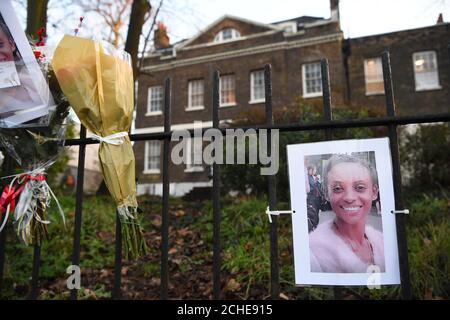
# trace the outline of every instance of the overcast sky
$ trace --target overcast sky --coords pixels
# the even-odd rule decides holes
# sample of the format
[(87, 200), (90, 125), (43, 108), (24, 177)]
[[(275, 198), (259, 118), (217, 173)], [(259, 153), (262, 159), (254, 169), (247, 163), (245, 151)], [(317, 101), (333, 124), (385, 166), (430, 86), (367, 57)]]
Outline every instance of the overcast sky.
[[(172, 43), (187, 38), (194, 36), (223, 15), (228, 14), (263, 23), (269, 23), (293, 18), (305, 15), (329, 18), (330, 14), (329, 0), (163, 0), (164, 4), (159, 17), (167, 26)], [(443, 13), (444, 21), (450, 22), (450, 0), (340, 0), (340, 7), (341, 27), (346, 38), (363, 36), (421, 27), (428, 26), (435, 24), (439, 13)], [(49, 44), (57, 43), (64, 33), (72, 33), (77, 24), (79, 16), (87, 16), (79, 8), (72, 6), (62, 9), (56, 5), (56, 1), (50, 2), (49, 15)], [(85, 26), (80, 35), (85, 36), (92, 34), (99, 34), (104, 27), (102, 20), (95, 16), (88, 15), (85, 20)], [(15, 0), (14, 3), (24, 28), (25, 26), (26, 12), (24, 5), (19, 5), (20, 0)], [(152, 5), (155, 9), (161, 0), (151, 0)], [(123, 41), (126, 35), (126, 27), (123, 31)], [(56, 29), (50, 25), (57, 25)]]
[[(329, 0), (184, 0), (182, 7), (180, 6), (175, 14), (178, 18), (172, 19), (174, 11), (165, 12), (164, 17), (173, 41), (191, 37), (226, 13), (259, 22), (268, 23), (292, 18), (305, 15), (329, 18), (330, 14)], [(439, 13), (443, 13), (444, 21), (450, 21), (450, 0), (340, 0), (340, 7), (341, 27), (346, 37), (357, 37), (426, 26), (435, 24)], [(168, 0), (170, 5), (175, 6), (176, 0)]]

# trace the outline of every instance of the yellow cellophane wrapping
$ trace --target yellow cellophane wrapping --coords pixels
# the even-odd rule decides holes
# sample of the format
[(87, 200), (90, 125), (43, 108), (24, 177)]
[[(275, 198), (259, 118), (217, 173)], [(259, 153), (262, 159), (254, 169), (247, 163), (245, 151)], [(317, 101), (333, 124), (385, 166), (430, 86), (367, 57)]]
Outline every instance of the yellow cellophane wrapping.
[[(121, 132), (128, 132), (131, 125), (133, 112), (134, 90), (133, 71), (129, 62), (108, 53), (100, 42), (73, 36), (66, 35), (58, 45), (54, 53), (52, 64), (55, 73), (62, 90), (84, 126), (92, 132), (102, 137)], [(137, 207), (135, 177), (135, 160), (129, 136), (125, 136), (123, 145), (113, 145), (106, 143), (101, 143), (99, 149), (99, 156), (102, 170), (106, 185), (117, 204), (118, 208)]]

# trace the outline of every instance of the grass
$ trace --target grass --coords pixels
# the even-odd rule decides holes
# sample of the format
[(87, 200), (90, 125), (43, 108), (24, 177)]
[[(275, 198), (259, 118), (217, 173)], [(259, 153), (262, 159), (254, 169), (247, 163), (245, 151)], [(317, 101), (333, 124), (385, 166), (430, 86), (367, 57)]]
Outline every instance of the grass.
[[(266, 298), (270, 297), (270, 225), (265, 212), (268, 202), (266, 198), (246, 197), (248, 198), (231, 199), (225, 200), (222, 209), (221, 238), (223, 251), (222, 266), (223, 273), (230, 279), (236, 280), (244, 290), (241, 298), (246, 299), (256, 294), (261, 295)], [(329, 297), (329, 290), (321, 288), (295, 289), (293, 266), (291, 223), (289, 218), (285, 219), (281, 218), (278, 222), (278, 238), (279, 260), (278, 260), (281, 291), (302, 298), (324, 298)], [(207, 241), (212, 241), (212, 222), (210, 218), (212, 214), (204, 215), (204, 220), (199, 225), (207, 235)], [(207, 203), (204, 209), (205, 212), (212, 212), (211, 203)], [(278, 203), (279, 208), (288, 207), (286, 203)]]
[[(113, 235), (115, 228), (115, 206), (109, 197), (91, 197), (85, 199), (83, 203), (83, 209), (81, 241), (80, 269), (99, 268), (113, 265), (113, 251), (114, 247), (107, 235)], [(64, 226), (53, 204), (49, 212), (49, 218), (51, 222), (49, 229), (50, 240), (41, 247), (41, 257), (40, 278), (46, 280), (53, 279), (64, 274), (71, 261), (73, 238), (75, 198), (71, 196), (61, 196), (57, 197), (66, 214), (66, 225)], [(7, 231), (7, 242), (5, 250), (6, 258), (4, 277), (4, 283), (0, 297), (4, 299), (17, 298), (24, 298), (29, 289), (29, 279), (31, 272), (33, 252), (33, 247), (23, 245), (13, 231), (11, 224)]]
[[(222, 248), (222, 275), (225, 291), (233, 291), (235, 295), (225, 295), (234, 298), (270, 297), (270, 225), (265, 213), (267, 198), (245, 197), (236, 199), (224, 198), (222, 202), (221, 244)], [(450, 217), (447, 197), (423, 195), (407, 199), (406, 206), (412, 212), (408, 218), (407, 231), (411, 280), (414, 297), (420, 299), (450, 298)], [(80, 266), (82, 270), (101, 270), (113, 267), (114, 259), (115, 207), (110, 197), (86, 197), (83, 204)], [(42, 283), (50, 283), (67, 278), (66, 269), (71, 263), (75, 199), (71, 196), (60, 196), (59, 200), (66, 213), (67, 224), (65, 229), (55, 209), (50, 210), (51, 223), (49, 227), (51, 240), (43, 246), (40, 275)], [(177, 268), (182, 274), (195, 272), (196, 267), (211, 259), (213, 230), (211, 201), (203, 204), (184, 203), (179, 199), (171, 199), (170, 203), (175, 212), (195, 206), (197, 214), (184, 213), (171, 218), (171, 238), (178, 241), (184, 238), (175, 236), (176, 231), (187, 227), (199, 234), (208, 248), (207, 252), (185, 253)], [(32, 248), (21, 244), (10, 226), (8, 230), (4, 281), (0, 299), (20, 299), (25, 297), (29, 289), (29, 279), (32, 263)], [(283, 215), (278, 221), (279, 272), (281, 292), (290, 298), (305, 299), (325, 299), (334, 297), (330, 288), (296, 288), (294, 284), (291, 220)], [(143, 224), (146, 231), (157, 230), (154, 225), (159, 217), (161, 210), (161, 199), (140, 199), (146, 214)], [(353, 289), (354, 293), (365, 298), (378, 299), (397, 299), (401, 297), (400, 286), (389, 286), (376, 291), (363, 288)], [(80, 299), (95, 299), (110, 298), (110, 292), (103, 282), (83, 288), (79, 292)], [(159, 259), (140, 263), (142, 277), (158, 278), (160, 270)], [(39, 299), (67, 299), (69, 294), (43, 289)], [(150, 255), (158, 257), (160, 249), (156, 246), (151, 248)], [(288, 203), (278, 203), (279, 208), (288, 208)], [(186, 242), (182, 247), (188, 250), (193, 244)]]
[(417, 298), (450, 297), (450, 224), (449, 199), (431, 197), (423, 194), (422, 197), (412, 203), (412, 214), (410, 218), (408, 230), (408, 247), (410, 252), (409, 259), (413, 291)]

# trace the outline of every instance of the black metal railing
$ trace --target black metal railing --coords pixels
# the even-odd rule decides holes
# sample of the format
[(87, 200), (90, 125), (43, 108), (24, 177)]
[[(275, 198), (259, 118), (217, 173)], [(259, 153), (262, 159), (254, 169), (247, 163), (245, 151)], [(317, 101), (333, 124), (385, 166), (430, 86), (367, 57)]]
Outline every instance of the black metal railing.
[[(265, 103), (266, 125), (242, 126), (241, 129), (277, 129), (282, 132), (293, 131), (324, 130), (326, 140), (332, 140), (333, 129), (379, 126), (384, 126), (388, 128), (391, 149), (396, 209), (403, 209), (399, 155), (398, 149), (397, 126), (401, 125), (450, 121), (450, 113), (435, 115), (424, 115), (396, 116), (395, 109), (390, 60), (389, 53), (385, 52), (382, 57), (387, 116), (367, 119), (337, 120), (332, 120), (331, 92), (328, 63), (327, 59), (322, 59), (321, 64), (324, 120), (312, 123), (274, 124), (272, 102), (272, 73), (270, 64), (265, 66)], [(163, 182), (161, 244), (161, 284), (160, 299), (168, 299), (169, 277), (168, 257), (169, 243), (169, 187), (170, 183), (169, 160), (169, 146), (171, 138), (171, 80), (165, 80), (164, 110), (164, 133), (138, 134), (129, 135), (131, 141), (163, 140)], [(86, 145), (99, 142), (86, 137), (86, 129), (81, 125), (80, 138), (67, 140), (66, 145), (79, 145), (79, 150), (75, 218), (73, 241), (72, 265), (80, 265), (80, 243), (82, 212), (85, 154)], [(213, 217), (213, 299), (221, 299), (221, 253), (220, 232), (221, 218), (220, 195), (220, 164), (213, 164), (213, 185), (212, 189)], [(396, 219), (400, 265), (402, 295), (403, 299), (411, 299), (411, 294), (404, 215), (398, 215)], [(272, 299), (278, 299), (280, 292), (278, 258), (278, 217), (274, 215), (270, 230), (270, 291)], [(120, 220), (116, 213), (116, 226), (113, 299), (121, 299), (121, 292), (122, 249)], [(39, 292), (39, 271), (41, 251), (37, 245), (34, 250), (31, 284), (29, 299), (37, 299)], [(219, 128), (219, 72), (215, 71), (213, 75), (212, 108), (213, 127), (220, 130), (224, 133), (225, 128)], [(276, 210), (276, 176), (268, 176), (268, 198), (270, 210)], [(1, 232), (0, 237), (0, 291), (2, 288), (3, 274), (5, 258), (6, 232)], [(336, 299), (340, 299), (342, 295), (342, 288), (334, 287), (334, 294)], [(77, 299), (77, 289), (72, 289), (71, 294), (71, 299)], [(271, 152), (270, 131), (266, 149)], [(7, 165), (7, 170), (11, 171), (12, 166), (10, 158)]]

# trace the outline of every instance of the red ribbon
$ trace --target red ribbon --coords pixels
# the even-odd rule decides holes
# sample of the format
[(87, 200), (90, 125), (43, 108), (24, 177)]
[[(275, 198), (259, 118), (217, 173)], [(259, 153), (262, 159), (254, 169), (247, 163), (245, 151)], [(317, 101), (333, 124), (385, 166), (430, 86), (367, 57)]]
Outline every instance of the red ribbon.
[(41, 174), (35, 175), (25, 174), (20, 177), (24, 177), (23, 181), (19, 182), (12, 186), (9, 184), (5, 187), (0, 197), (0, 214), (5, 213), (9, 204), (10, 208), (10, 213), (15, 209), (16, 199), (20, 194), (23, 190), (27, 182), (31, 180), (40, 181), (45, 181), (45, 175)]

